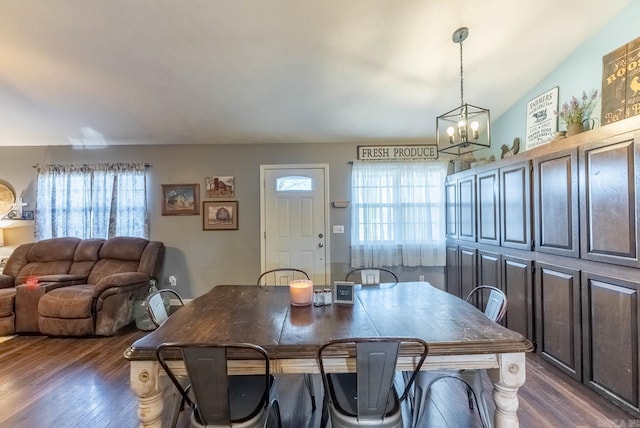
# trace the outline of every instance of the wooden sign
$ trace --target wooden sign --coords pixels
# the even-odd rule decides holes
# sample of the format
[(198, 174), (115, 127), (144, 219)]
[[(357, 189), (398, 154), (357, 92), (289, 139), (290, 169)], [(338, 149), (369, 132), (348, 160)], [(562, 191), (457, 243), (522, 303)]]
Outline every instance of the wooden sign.
[(363, 160), (434, 160), (438, 159), (437, 145), (373, 145), (371, 146), (357, 146), (357, 160)]
[(602, 98), (601, 124), (605, 125), (623, 119), (640, 114), (640, 37), (611, 52), (603, 57)]
[(529, 150), (533, 148), (550, 142), (554, 137), (555, 132), (557, 132), (558, 126), (557, 112), (558, 110), (558, 87), (554, 87), (548, 91), (528, 101), (527, 106), (526, 133), (525, 150)]

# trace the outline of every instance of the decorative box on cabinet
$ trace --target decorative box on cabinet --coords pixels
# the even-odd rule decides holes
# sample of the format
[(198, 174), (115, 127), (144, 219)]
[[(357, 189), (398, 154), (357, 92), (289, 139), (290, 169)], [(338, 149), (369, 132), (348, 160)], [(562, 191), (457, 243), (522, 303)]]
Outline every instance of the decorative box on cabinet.
[(501, 246), (526, 250), (531, 250), (531, 211), (530, 164), (528, 160), (500, 168), (500, 202)]
[(577, 258), (579, 255), (579, 222), (578, 199), (578, 149), (573, 148), (534, 159), (534, 210), (536, 251)]
[(640, 267), (640, 258), (638, 254), (639, 227), (638, 216), (640, 212), (639, 193), (640, 179), (638, 145), (632, 132), (582, 146), (579, 150), (580, 160), (580, 198), (581, 210), (580, 256), (584, 259), (629, 266)]
[(534, 332), (534, 320), (532, 260), (506, 255), (502, 255), (502, 287), (507, 297), (508, 306), (505, 321), (505, 326), (510, 329), (518, 332), (526, 337), (531, 341), (535, 341)]
[(578, 380), (582, 379), (581, 337), (580, 294), (580, 278), (578, 270), (541, 263), (537, 263), (536, 288), (536, 330), (538, 350), (544, 359)]
[(483, 172), (477, 174), (477, 241), (483, 243), (496, 245), (500, 244), (499, 225), (499, 176), (497, 168)]
[(475, 182), (475, 174), (470, 173), (458, 178), (458, 211), (459, 221), (458, 238), (462, 240), (476, 242), (476, 200), (475, 193), (476, 189)]
[(606, 397), (615, 401), (627, 410), (639, 415), (639, 404), (638, 387), (640, 380), (639, 376), (638, 343), (638, 291), (640, 283), (617, 279), (586, 272), (582, 272), (583, 353), (583, 382)]

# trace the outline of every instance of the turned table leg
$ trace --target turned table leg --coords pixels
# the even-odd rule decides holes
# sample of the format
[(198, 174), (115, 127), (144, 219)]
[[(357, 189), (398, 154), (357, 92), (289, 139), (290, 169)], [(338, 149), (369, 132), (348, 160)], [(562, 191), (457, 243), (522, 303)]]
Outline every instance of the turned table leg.
[(496, 408), (494, 416), (494, 424), (495, 428), (504, 428), (519, 427), (519, 421), (517, 415), (519, 403), (517, 395), (519, 387), (523, 385), (525, 381), (525, 353), (513, 353), (509, 354), (497, 354), (499, 366), (499, 368), (487, 370), (494, 385), (493, 392), (493, 396)]
[(163, 392), (160, 386), (158, 372), (159, 366), (156, 361), (130, 361), (130, 385), (131, 389), (138, 400), (138, 411), (139, 427), (150, 428), (162, 428), (163, 398)]

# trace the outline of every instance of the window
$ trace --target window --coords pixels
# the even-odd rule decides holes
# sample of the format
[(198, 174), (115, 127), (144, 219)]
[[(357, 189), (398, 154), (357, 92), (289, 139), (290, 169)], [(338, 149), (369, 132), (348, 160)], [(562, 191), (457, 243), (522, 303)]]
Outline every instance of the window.
[(443, 266), (445, 257), (444, 202), (444, 182), (447, 171), (447, 163), (439, 162), (354, 162), (352, 173), (352, 204), (351, 267), (413, 266)]
[(115, 236), (131, 236), (149, 238), (146, 184), (146, 165), (139, 163), (122, 163), (106, 164), (64, 165), (38, 165), (37, 169), (35, 230), (37, 239), (41, 239), (70, 236), (84, 239), (91, 238), (107, 238)]
[(276, 191), (279, 192), (307, 191), (312, 191), (312, 178), (304, 176), (284, 176), (276, 179)]

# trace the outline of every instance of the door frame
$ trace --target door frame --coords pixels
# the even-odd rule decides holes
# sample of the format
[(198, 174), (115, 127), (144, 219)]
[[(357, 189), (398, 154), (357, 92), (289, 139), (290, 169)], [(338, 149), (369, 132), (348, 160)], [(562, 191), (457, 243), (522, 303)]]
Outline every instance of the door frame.
[(266, 268), (266, 224), (265, 211), (266, 207), (265, 194), (265, 189), (266, 185), (265, 178), (265, 172), (268, 170), (308, 169), (322, 169), (324, 173), (324, 212), (325, 220), (324, 225), (325, 247), (325, 256), (324, 260), (325, 264), (325, 285), (331, 285), (331, 273), (330, 269), (331, 265), (330, 259), (331, 247), (330, 237), (329, 182), (329, 164), (275, 164), (273, 165), (260, 165), (260, 232), (261, 252), (260, 256), (261, 268), (261, 272), (264, 272)]

